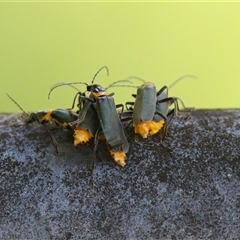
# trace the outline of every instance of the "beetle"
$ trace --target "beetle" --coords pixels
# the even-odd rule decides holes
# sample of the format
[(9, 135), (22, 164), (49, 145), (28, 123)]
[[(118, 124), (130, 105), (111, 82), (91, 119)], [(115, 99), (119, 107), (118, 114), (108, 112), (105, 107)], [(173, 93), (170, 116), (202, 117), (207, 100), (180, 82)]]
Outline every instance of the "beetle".
[[(163, 127), (164, 131), (163, 140), (165, 139), (167, 128), (167, 113), (159, 111), (158, 107), (159, 103), (158, 96), (156, 90), (156, 85), (151, 82), (144, 82), (137, 90), (137, 94), (132, 96), (136, 97), (135, 102), (126, 102), (126, 108), (131, 109), (129, 114), (132, 114), (133, 125), (135, 133), (140, 134), (144, 139), (155, 134)], [(128, 107), (131, 106), (131, 108)]]
[[(98, 129), (101, 127), (97, 112), (95, 108), (96, 108), (93, 94), (89, 88), (88, 90), (90, 93), (88, 99), (86, 99), (86, 95), (77, 89), (79, 92), (75, 95), (71, 109), (74, 107), (77, 96), (79, 97), (78, 100), (78, 117), (75, 121), (71, 122), (69, 122), (69, 126), (71, 126), (74, 130), (74, 144), (75, 146), (89, 142), (90, 139), (94, 137)], [(129, 86), (127, 85), (116, 85), (116, 83), (123, 82), (133, 83), (130, 81), (125, 79), (123, 80), (119, 80), (112, 83), (107, 87), (106, 86), (105, 90), (111, 87), (112, 87)], [(102, 134), (99, 138), (102, 140), (106, 138)], [(54, 86), (62, 85), (62, 83), (60, 83), (53, 86), (54, 89), (56, 87)], [(95, 75), (93, 79), (95, 78), (96, 74)], [(65, 85), (64, 82), (63, 85)], [(100, 131), (99, 134), (100, 136)]]
[(34, 112), (30, 114), (26, 113), (22, 108), (10, 95), (6, 93), (7, 95), (23, 112), (22, 118), (23, 118), (25, 123), (31, 123), (35, 121), (36, 121), (41, 124), (49, 123), (53, 123), (58, 126), (62, 128), (70, 128), (69, 123), (76, 120), (78, 116), (77, 114), (72, 111), (68, 109), (59, 108), (54, 110), (46, 110), (42, 111)]
[[(97, 113), (93, 107), (92, 102), (91, 102), (87, 100), (81, 100), (85, 102), (82, 104), (82, 108), (79, 109), (79, 112), (78, 117), (76, 120), (69, 123), (74, 129), (74, 145), (76, 146), (87, 142), (92, 138), (94, 137), (97, 131), (100, 127), (100, 124), (99, 119)], [(93, 96), (92, 92), (89, 96), (89, 99), (94, 102)], [(78, 118), (80, 118), (83, 120), (79, 121), (78, 122)], [(84, 96), (83, 94), (82, 97)]]
[(69, 123), (76, 120), (78, 115), (72, 111), (67, 109), (59, 108), (58, 109), (52, 110), (39, 111), (35, 113), (31, 113), (27, 119), (26, 120), (25, 119), (26, 123), (30, 123), (36, 121), (42, 124), (44, 124), (50, 122), (51, 122), (62, 128), (70, 128)]
[[(88, 97), (80, 92), (78, 93), (79, 97), (79, 106), (83, 102), (83, 107), (79, 112), (79, 116), (77, 120), (68, 125), (81, 125), (81, 123), (87, 127), (91, 128), (93, 137), (95, 135), (95, 152), (97, 145), (97, 139), (99, 134), (103, 133), (111, 155), (115, 163), (123, 167), (126, 165), (126, 154), (129, 149), (129, 145), (127, 139), (125, 135), (123, 126), (121, 121), (117, 112), (117, 108), (121, 107), (123, 112), (124, 104), (115, 105), (114, 99), (113, 97), (114, 93), (109, 94), (105, 88), (98, 84), (94, 84), (95, 78), (100, 71), (104, 68), (108, 71), (108, 67), (104, 66), (98, 70), (98, 71), (94, 76), (90, 85), (85, 82), (60, 83), (55, 85), (50, 89), (49, 96), (53, 90), (58, 87), (63, 85), (82, 84), (86, 85), (86, 91), (90, 93)], [(89, 118), (99, 121), (99, 125), (98, 130), (95, 124), (90, 126), (88, 117)], [(91, 117), (87, 114), (93, 110)], [(129, 81), (127, 80), (120, 80), (116, 82), (123, 81)], [(74, 133), (78, 136), (78, 131)], [(88, 132), (92, 133), (91, 132), (88, 128)], [(93, 131), (93, 127), (95, 128)], [(112, 86), (113, 84), (109, 85)]]
[[(176, 117), (179, 111), (187, 111), (191, 110), (191, 107), (187, 110), (186, 109), (181, 99), (174, 97), (168, 97), (168, 86), (163, 86), (157, 93), (155, 84), (151, 82), (147, 82), (140, 78), (138, 79), (144, 82), (137, 90), (137, 94), (131, 94), (135, 98), (135, 102), (126, 102), (126, 108), (129, 110), (122, 114), (126, 116), (131, 115), (132, 119), (135, 133), (140, 134), (144, 138), (151, 136), (159, 132), (163, 127), (163, 134), (162, 141), (166, 139), (168, 124), (168, 117), (171, 115)], [(169, 86), (169, 88), (184, 77), (196, 77), (191, 75), (186, 75), (174, 81), (175, 82)], [(179, 110), (178, 101), (182, 103), (184, 110)], [(170, 105), (174, 104), (174, 109), (169, 110)], [(131, 118), (126, 118), (122, 120), (127, 120), (131, 119)]]
[[(30, 114), (26, 113), (23, 109), (10, 95), (6, 93), (9, 98), (18, 106), (23, 113), (21, 117), (22, 117), (25, 123), (27, 124), (37, 121), (39, 124), (52, 123), (59, 127), (64, 129), (68, 129), (72, 128), (69, 124), (69, 122), (75, 121), (78, 117), (77, 113), (74, 112), (69, 109), (57, 108), (59, 109), (51, 110), (46, 110), (42, 111), (34, 112)], [(58, 154), (59, 152), (58, 145), (56, 140), (52, 134), (51, 133), (52, 141), (56, 148), (56, 153)]]

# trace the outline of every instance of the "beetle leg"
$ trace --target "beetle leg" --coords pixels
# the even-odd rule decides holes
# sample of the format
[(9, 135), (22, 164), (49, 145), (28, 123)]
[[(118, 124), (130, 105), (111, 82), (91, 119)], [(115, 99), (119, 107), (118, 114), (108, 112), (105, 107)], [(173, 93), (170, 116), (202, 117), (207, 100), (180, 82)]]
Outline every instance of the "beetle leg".
[(81, 116), (78, 116), (78, 119), (75, 121), (69, 123), (69, 126), (73, 127), (72, 126), (77, 124), (81, 122), (85, 119), (87, 112), (88, 108), (92, 105), (92, 101), (90, 99), (86, 98), (86, 99), (90, 100), (84, 104), (88, 104), (84, 110), (85, 111), (81, 112)]
[[(126, 102), (125, 105), (127, 110), (133, 110), (133, 108), (134, 102)], [(130, 107), (129, 108), (129, 106), (130, 106)]]
[(161, 145), (166, 148), (171, 152), (175, 151), (174, 150), (174, 149), (169, 147), (168, 145), (163, 142), (161, 142)]
[(58, 143), (54, 136), (51, 134), (52, 140), (54, 145), (56, 149), (56, 155), (59, 155), (59, 148)]
[(168, 126), (168, 124), (167, 117), (163, 114), (157, 111), (154, 113), (162, 117), (164, 121), (164, 126), (163, 124), (164, 131), (162, 141), (164, 141), (166, 137)]
[(117, 104), (115, 105), (117, 109), (121, 107), (122, 108), (121, 111), (122, 113), (124, 109), (124, 105), (122, 104)]
[(168, 88), (167, 86), (163, 86), (157, 93), (157, 97), (163, 92), (164, 92), (165, 89), (169, 89)]
[(93, 158), (91, 173), (90, 185), (93, 186), (94, 184), (94, 171), (96, 167), (96, 160), (97, 154), (97, 150), (99, 139), (98, 140), (99, 134), (101, 129), (98, 129), (95, 135), (94, 140)]

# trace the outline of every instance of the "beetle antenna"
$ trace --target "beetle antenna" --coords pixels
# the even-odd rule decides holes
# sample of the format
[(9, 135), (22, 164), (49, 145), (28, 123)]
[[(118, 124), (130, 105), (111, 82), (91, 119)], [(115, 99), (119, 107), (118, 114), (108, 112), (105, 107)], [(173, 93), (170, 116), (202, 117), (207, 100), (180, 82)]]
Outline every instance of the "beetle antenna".
[(197, 79), (199, 78), (193, 75), (183, 75), (183, 76), (174, 81), (174, 82), (167, 87), (170, 89), (172, 87), (178, 82), (183, 79), (187, 77), (189, 77)]
[(126, 85), (115, 85), (120, 82), (124, 82), (131, 83), (132, 85), (133, 82), (129, 80), (125, 79), (122, 80), (119, 80), (112, 83), (104, 89), (107, 89), (113, 87), (120, 87), (118, 86), (124, 87), (125, 86), (134, 87), (136, 86)]
[(129, 79), (135, 79), (139, 80), (143, 82), (145, 82), (147, 81), (139, 77), (135, 76), (130, 76), (126, 78)]
[(12, 97), (7, 93), (5, 94), (18, 106), (21, 111), (27, 115), (28, 115), (28, 113), (24, 111), (24, 110)]
[[(70, 86), (76, 84), (86, 84), (84, 85), (88, 86), (88, 84), (84, 82), (72, 82), (68, 83), (64, 82), (59, 82), (61, 83), (58, 83), (51, 87), (51, 88), (48, 94), (48, 99), (50, 99), (51, 92), (56, 88), (62, 86), (66, 85)], [(76, 87), (71, 86), (74, 88)]]
[(80, 92), (80, 90), (74, 86), (70, 85), (67, 86), (71, 87), (77, 91)]
[[(80, 92), (80, 91), (77, 87), (70, 85), (67, 86), (71, 87), (77, 91)], [(52, 87), (54, 87), (55, 85), (59, 85), (63, 83), (67, 83), (65, 82), (60, 82), (56, 84)]]
[(100, 68), (97, 72), (97, 74), (96, 72), (92, 80), (92, 84), (93, 84), (96, 77), (103, 68), (105, 68), (107, 72), (107, 76), (109, 76), (109, 70), (107, 66), (104, 66)]
[(107, 89), (111, 87), (127, 87), (138, 88), (138, 86), (128, 85), (114, 85), (112, 86), (111, 86), (107, 88), (104, 89)]

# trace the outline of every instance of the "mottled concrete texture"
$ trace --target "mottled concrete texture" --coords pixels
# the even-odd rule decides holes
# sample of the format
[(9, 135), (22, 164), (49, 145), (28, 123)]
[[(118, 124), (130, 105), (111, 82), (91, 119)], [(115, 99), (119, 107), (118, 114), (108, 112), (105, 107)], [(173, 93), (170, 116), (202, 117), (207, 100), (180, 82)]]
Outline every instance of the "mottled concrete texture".
[[(94, 173), (94, 187), (90, 186), (92, 158), (92, 144), (86, 146), (74, 147), (72, 143), (72, 132), (59, 129), (54, 131), (48, 126), (34, 124), (24, 125), (18, 115), (0, 114), (0, 239), (180, 239), (239, 239), (240, 233), (240, 109), (232, 110), (199, 110), (192, 112), (189, 119), (180, 118), (173, 120), (169, 130), (169, 139), (165, 142), (175, 150), (171, 153), (159, 143), (159, 135), (145, 141), (140, 145), (131, 138), (127, 165), (123, 168), (114, 165), (109, 157), (104, 142), (99, 147), (97, 167)], [(59, 155), (56, 155), (51, 135), (55, 136), (59, 146)]]

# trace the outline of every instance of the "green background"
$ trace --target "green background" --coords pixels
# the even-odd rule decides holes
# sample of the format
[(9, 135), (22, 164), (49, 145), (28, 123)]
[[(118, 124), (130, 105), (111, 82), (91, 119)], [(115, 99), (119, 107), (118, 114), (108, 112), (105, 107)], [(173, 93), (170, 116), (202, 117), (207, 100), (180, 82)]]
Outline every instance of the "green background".
[[(105, 70), (98, 75), (96, 82), (106, 86), (113, 81), (133, 75), (155, 82), (158, 89), (165, 85), (169, 85), (178, 78), (187, 74), (195, 75), (199, 79), (186, 78), (170, 89), (170, 95), (180, 97), (187, 106), (194, 106), (198, 108), (235, 108), (240, 106), (240, 3), (163, 3), (115, 3), (111, 2), (79, 3), (5, 3), (1, 2), (0, 8), (0, 112), (6, 112), (21, 111), (6, 97), (5, 92), (9, 93), (27, 112), (60, 107), (70, 107), (76, 91), (68, 87), (60, 87), (53, 92), (50, 101), (46, 97), (51, 86), (58, 82), (84, 81), (90, 83), (93, 76), (100, 67), (104, 65), (108, 66), (110, 74), (107, 78)], [(114, 88), (116, 103), (124, 102), (132, 100), (131, 94), (137, 91), (133, 88)], [(78, 89), (85, 90), (85, 85), (77, 85)]]

